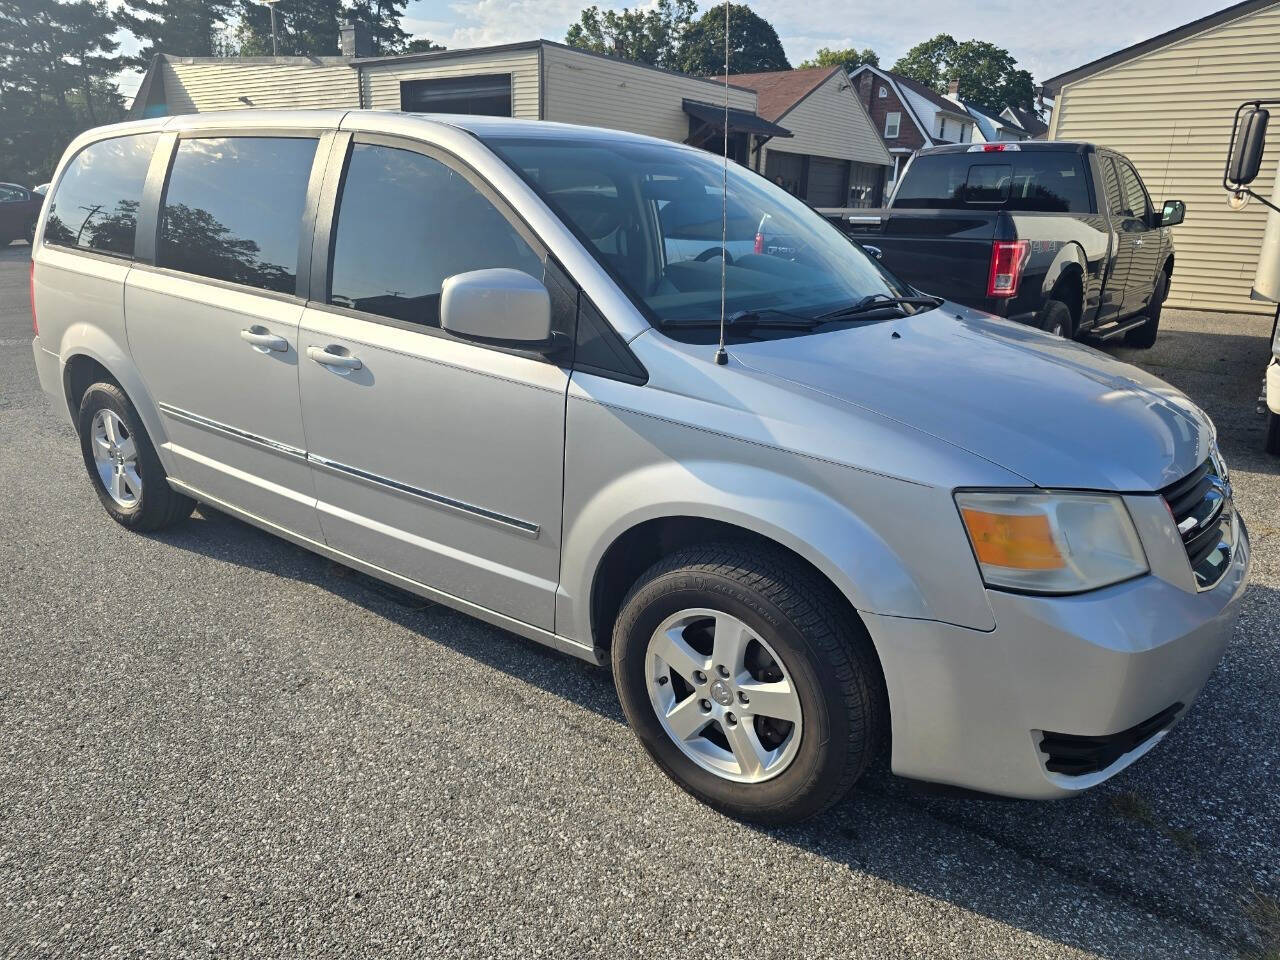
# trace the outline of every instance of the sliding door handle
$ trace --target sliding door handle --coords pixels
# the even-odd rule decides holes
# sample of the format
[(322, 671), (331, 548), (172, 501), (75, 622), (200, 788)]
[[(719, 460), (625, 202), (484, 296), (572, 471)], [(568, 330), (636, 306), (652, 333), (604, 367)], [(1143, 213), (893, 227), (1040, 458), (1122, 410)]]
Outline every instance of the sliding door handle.
[(241, 339), (250, 344), (261, 352), (288, 352), (288, 342), (285, 338), (272, 334), (264, 327), (257, 324), (247, 329), (241, 329), (240, 334)]
[[(323, 365), (344, 370), (358, 370), (362, 368), (362, 364), (359, 358), (346, 353), (344, 348), (332, 345), (323, 349), (316, 346), (308, 346), (306, 355), (312, 360)], [(339, 349), (345, 352), (338, 354)]]

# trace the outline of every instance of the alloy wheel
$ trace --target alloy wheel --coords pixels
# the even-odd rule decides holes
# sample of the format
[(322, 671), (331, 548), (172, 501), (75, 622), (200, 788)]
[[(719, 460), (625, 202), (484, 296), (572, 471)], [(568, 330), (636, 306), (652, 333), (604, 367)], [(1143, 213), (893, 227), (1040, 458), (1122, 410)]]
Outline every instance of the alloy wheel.
[(711, 609), (687, 609), (665, 619), (651, 636), (646, 653), (646, 683), (650, 701), (665, 732), (683, 753), (702, 768), (727, 780), (752, 783), (768, 780), (785, 771), (797, 753), (802, 732), (802, 709), (796, 687), (781, 659), (762, 637), (737, 617)]
[(142, 481), (138, 468), (138, 454), (136, 444), (122, 418), (112, 410), (104, 408), (95, 412), (91, 426), (91, 446), (95, 467), (103, 487), (114, 502), (126, 510), (135, 507), (142, 495)]

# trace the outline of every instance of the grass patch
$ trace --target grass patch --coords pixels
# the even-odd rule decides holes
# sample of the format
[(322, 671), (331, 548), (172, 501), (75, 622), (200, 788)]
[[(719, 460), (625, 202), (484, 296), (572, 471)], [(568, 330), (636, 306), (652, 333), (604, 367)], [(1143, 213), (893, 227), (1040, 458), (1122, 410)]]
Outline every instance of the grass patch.
[(1172, 826), (1159, 819), (1148, 802), (1136, 792), (1127, 791), (1111, 796), (1110, 803), (1112, 813), (1118, 817), (1132, 821), (1162, 834), (1186, 852), (1198, 855), (1200, 850), (1195, 833), (1190, 829)]
[(1280, 960), (1280, 901), (1277, 897), (1252, 890), (1245, 899), (1244, 912), (1255, 928), (1261, 943), (1261, 951), (1246, 956), (1246, 960)]

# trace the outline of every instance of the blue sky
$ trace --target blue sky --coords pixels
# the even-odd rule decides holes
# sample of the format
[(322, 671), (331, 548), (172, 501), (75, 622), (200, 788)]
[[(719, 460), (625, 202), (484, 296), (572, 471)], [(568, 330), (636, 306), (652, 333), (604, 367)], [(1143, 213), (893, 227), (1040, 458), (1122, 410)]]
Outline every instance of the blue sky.
[[(1167, 0), (1120, 4), (1112, 0), (1022, 0), (988, 0), (982, 3), (958, 3), (953, 0), (899, 0), (892, 5), (851, 3), (846, 0), (747, 0), (752, 9), (775, 25), (793, 65), (808, 57), (819, 47), (873, 46), (887, 65), (917, 42), (944, 31), (960, 39), (978, 38), (1005, 47), (1040, 80), (1225, 7), (1225, 0)], [(406, 28), (455, 48), (543, 37), (562, 41), (567, 27), (586, 4), (580, 0), (412, 0), (407, 10)]]
[[(976, 37), (1007, 48), (1039, 81), (1222, 8), (1223, 0), (1167, 0), (1120, 4), (1113, 0), (989, 0), (980, 4), (960, 4), (950, 0), (898, 0), (893, 5), (852, 3), (847, 0), (747, 0), (751, 8), (774, 24), (792, 64), (797, 64), (820, 47), (870, 46), (879, 52), (883, 64), (890, 65), (913, 44), (944, 31), (962, 40)], [(587, 0), (410, 0), (402, 26), (416, 36), (426, 36), (453, 49), (540, 38), (561, 40)], [(121, 90), (131, 96), (137, 86), (138, 76), (121, 77)], [(649, 6), (654, 0), (632, 1), (631, 6)], [(126, 39), (126, 50), (137, 46)]]

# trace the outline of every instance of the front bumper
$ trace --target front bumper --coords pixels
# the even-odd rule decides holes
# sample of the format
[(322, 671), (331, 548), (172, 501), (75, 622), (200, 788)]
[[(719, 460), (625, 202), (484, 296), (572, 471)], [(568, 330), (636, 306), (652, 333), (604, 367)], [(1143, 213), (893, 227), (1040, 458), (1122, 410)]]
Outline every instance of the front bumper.
[[(1189, 707), (1216, 666), (1233, 631), (1250, 564), (1250, 545), (1239, 518), (1232, 566), (1215, 588), (1197, 593), (1153, 574), (1087, 594), (1067, 597), (1028, 596), (988, 591), (997, 626), (987, 633), (936, 622), (863, 614), (884, 668), (891, 707), (893, 771), (898, 775), (1014, 797), (1043, 799), (1067, 796), (1108, 779), (1150, 750)], [(1045, 731), (1076, 737), (1109, 737), (1139, 726), (1175, 704), (1182, 704), (1170, 721), (1097, 772), (1071, 776), (1051, 771), (1040, 745)]]

